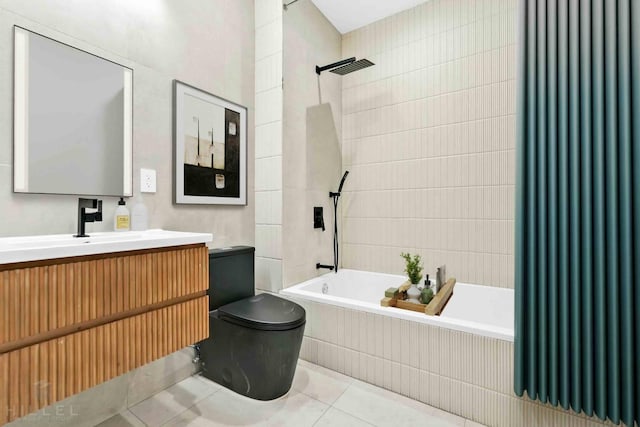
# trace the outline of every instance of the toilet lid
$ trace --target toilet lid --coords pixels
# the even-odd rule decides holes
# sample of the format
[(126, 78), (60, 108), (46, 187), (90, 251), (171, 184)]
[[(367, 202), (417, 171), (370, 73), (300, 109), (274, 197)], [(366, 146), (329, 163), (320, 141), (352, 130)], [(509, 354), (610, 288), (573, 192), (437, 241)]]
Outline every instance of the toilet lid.
[(293, 329), (302, 325), (305, 323), (305, 310), (299, 305), (291, 301), (265, 293), (224, 305), (218, 309), (218, 314), (219, 318), (253, 329), (268, 330), (286, 330)]

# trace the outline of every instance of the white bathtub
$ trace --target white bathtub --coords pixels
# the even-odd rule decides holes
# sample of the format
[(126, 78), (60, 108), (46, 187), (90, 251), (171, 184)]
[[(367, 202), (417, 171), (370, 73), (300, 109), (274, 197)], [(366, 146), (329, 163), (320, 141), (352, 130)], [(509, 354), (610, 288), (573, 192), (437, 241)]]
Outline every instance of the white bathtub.
[[(453, 296), (440, 316), (430, 316), (417, 312), (391, 307), (380, 307), (380, 301), (384, 296), (384, 291), (390, 287), (397, 287), (407, 280), (404, 276), (393, 275), (345, 269), (341, 269), (336, 273), (329, 273), (282, 290), (281, 293), (287, 296), (359, 310), (418, 322), (512, 342), (514, 338), (514, 290), (460, 283), (455, 284)], [(323, 288), (326, 283), (327, 293), (323, 293)]]

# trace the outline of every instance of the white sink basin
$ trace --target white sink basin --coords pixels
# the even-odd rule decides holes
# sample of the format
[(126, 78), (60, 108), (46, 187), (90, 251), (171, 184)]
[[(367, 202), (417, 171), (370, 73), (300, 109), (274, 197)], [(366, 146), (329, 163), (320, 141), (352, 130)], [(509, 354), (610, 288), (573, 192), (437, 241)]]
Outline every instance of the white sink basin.
[(0, 238), (0, 264), (79, 256), (115, 252), (126, 251), (202, 243), (212, 242), (212, 235), (207, 233), (192, 233), (161, 230), (157, 229), (137, 232), (114, 232), (92, 233), (87, 238), (78, 238), (71, 235), (54, 235), (32, 236)]
[(84, 238), (78, 238), (71, 235), (30, 236), (26, 237), (8, 238), (5, 243), (0, 238), (0, 251), (6, 247), (8, 249), (33, 249), (47, 247), (56, 247), (105, 242), (113, 242), (139, 239), (143, 236), (138, 233), (121, 232), (117, 233), (94, 233), (88, 237)]

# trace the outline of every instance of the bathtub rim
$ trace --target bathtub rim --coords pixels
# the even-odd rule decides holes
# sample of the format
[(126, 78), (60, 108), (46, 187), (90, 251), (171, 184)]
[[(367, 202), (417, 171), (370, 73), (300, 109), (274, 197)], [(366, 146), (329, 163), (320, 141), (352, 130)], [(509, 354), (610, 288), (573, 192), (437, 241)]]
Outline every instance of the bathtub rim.
[[(514, 328), (510, 329), (471, 321), (445, 317), (424, 315), (418, 312), (392, 307), (384, 307), (370, 303), (346, 298), (322, 294), (301, 289), (324, 275), (322, 275), (280, 290), (279, 294), (288, 297), (312, 301), (318, 303), (323, 303), (359, 311), (363, 311), (400, 319), (458, 331), (514, 343)], [(366, 272), (371, 273), (394, 276), (386, 273)], [(461, 284), (476, 286), (484, 286), (482, 285), (467, 284), (461, 282)]]

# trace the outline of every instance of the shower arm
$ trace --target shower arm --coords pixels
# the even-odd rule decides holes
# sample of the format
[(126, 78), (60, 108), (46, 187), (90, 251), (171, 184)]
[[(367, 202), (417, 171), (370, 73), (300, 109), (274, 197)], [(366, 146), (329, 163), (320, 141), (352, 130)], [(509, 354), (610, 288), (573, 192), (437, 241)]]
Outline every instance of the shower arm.
[(319, 76), (323, 71), (325, 71), (342, 66), (350, 64), (356, 61), (356, 57), (351, 57), (351, 58), (339, 61), (322, 67), (316, 66), (316, 72)]
[(285, 11), (288, 10), (288, 7), (300, 0), (294, 0), (288, 3), (284, 3), (283, 5), (283, 8)]

